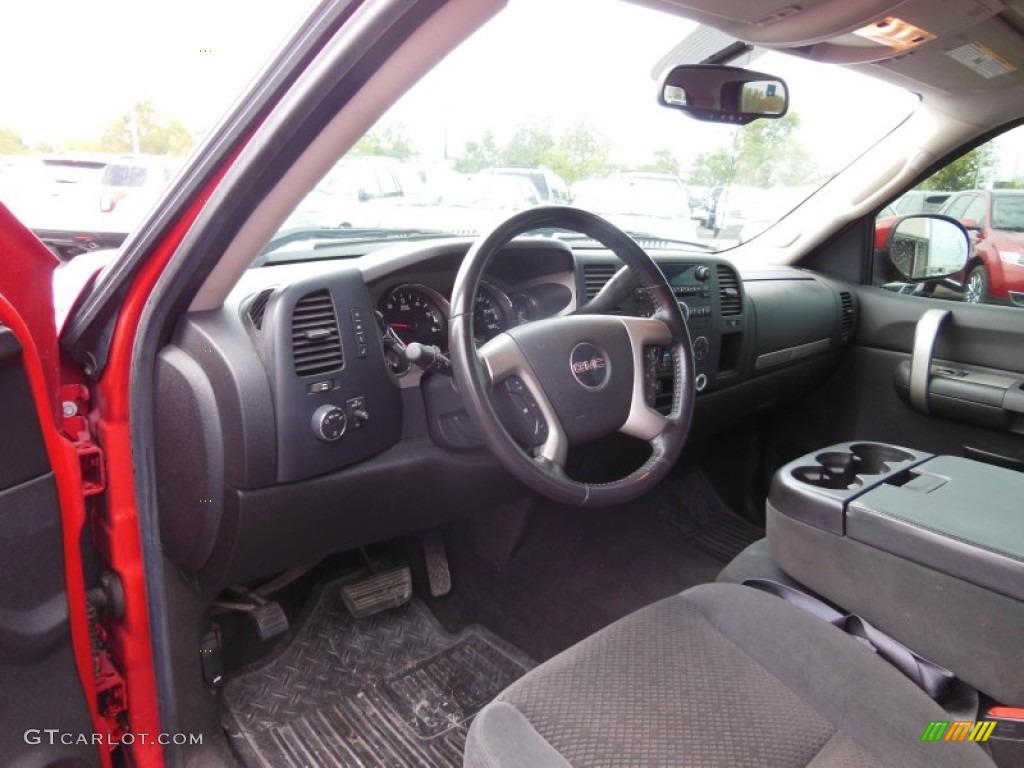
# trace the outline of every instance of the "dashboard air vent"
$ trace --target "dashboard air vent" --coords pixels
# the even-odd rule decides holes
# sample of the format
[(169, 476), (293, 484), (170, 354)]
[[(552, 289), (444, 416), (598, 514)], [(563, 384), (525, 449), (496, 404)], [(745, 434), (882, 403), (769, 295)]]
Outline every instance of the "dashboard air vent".
[(723, 316), (737, 315), (742, 313), (743, 303), (738, 277), (734, 270), (728, 266), (719, 264), (717, 268), (718, 287), (720, 300), (721, 312)]
[(295, 372), (301, 376), (324, 373), (342, 367), (343, 360), (338, 323), (332, 298), (328, 290), (320, 290), (304, 296), (296, 303), (292, 318), (292, 344)]
[(584, 278), (586, 294), (588, 300), (593, 298), (608, 282), (617, 271), (616, 265), (612, 264), (584, 264)]
[(261, 329), (268, 301), (273, 292), (273, 289), (265, 289), (254, 296), (249, 303), (246, 309), (246, 313), (254, 327), (257, 329)]
[(855, 325), (855, 313), (852, 296), (850, 292), (844, 291), (840, 293), (840, 330), (843, 341), (849, 340), (853, 333)]

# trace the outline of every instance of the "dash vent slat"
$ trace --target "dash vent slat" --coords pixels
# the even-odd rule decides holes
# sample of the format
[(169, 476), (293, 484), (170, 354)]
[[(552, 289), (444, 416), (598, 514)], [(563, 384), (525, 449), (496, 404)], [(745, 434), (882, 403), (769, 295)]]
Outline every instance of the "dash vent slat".
[(724, 316), (738, 315), (742, 313), (743, 307), (743, 302), (738, 275), (732, 268), (726, 265), (718, 264), (716, 270), (717, 274), (721, 313)]
[(343, 367), (343, 358), (337, 316), (330, 293), (326, 289), (305, 295), (296, 303), (292, 318), (292, 347), (295, 372), (301, 376), (325, 373)]
[(850, 292), (844, 291), (840, 293), (840, 330), (843, 341), (848, 341), (854, 331), (856, 318), (852, 295)]
[(586, 294), (588, 300), (594, 298), (609, 281), (617, 271), (617, 267), (613, 264), (584, 264), (584, 278)]

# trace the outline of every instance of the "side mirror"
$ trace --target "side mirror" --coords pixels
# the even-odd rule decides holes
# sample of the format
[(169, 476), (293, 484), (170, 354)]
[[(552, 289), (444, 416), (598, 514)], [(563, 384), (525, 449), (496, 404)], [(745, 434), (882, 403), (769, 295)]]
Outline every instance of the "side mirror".
[(935, 214), (921, 214), (902, 217), (894, 223), (891, 229), (887, 246), (888, 259), (895, 270), (908, 282), (923, 282), (943, 279), (955, 276), (964, 270), (970, 253), (970, 239), (967, 231), (961, 223), (949, 217)]
[(663, 78), (657, 100), (661, 105), (682, 111), (699, 120), (744, 125), (758, 118), (779, 119), (787, 113), (789, 103), (788, 88), (783, 80), (775, 76), (735, 67), (712, 65), (680, 65), (669, 70)]
[(981, 228), (978, 221), (974, 219), (961, 219), (960, 222), (968, 231), (979, 231)]

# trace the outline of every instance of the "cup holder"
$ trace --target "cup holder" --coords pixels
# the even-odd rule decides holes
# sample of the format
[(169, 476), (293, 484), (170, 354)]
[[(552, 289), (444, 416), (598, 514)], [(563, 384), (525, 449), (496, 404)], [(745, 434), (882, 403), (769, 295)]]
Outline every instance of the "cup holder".
[(912, 454), (887, 445), (868, 443), (857, 443), (850, 446), (849, 450), (831, 451), (820, 453), (813, 458), (819, 466), (801, 466), (793, 469), (791, 473), (794, 478), (809, 485), (836, 490), (851, 490), (862, 487), (865, 477), (886, 474), (893, 468), (889, 465), (910, 461), (915, 458)]
[(863, 483), (853, 470), (852, 461), (848, 468), (838, 472), (831, 471), (823, 466), (803, 466), (795, 468), (792, 472), (794, 478), (808, 485), (837, 490), (848, 490), (859, 488)]
[[(915, 459), (914, 455), (891, 446), (871, 443), (857, 443), (850, 446), (850, 451), (864, 462), (878, 464), (907, 462)], [(887, 467), (882, 471), (888, 471)]]

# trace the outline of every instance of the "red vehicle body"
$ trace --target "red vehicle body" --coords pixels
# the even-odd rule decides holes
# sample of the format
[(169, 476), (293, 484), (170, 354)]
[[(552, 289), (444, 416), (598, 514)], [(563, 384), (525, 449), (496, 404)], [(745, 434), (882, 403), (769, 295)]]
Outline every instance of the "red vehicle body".
[(1010, 303), (1017, 306), (1024, 306), (1024, 190), (976, 190), (958, 193), (947, 201), (939, 212), (960, 221), (972, 234), (973, 257), (965, 270), (964, 300), (972, 303), (987, 302)]

